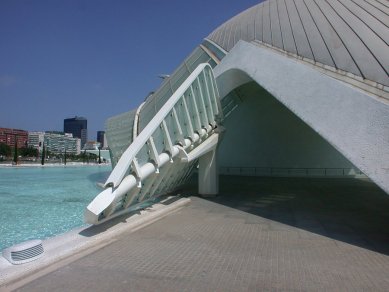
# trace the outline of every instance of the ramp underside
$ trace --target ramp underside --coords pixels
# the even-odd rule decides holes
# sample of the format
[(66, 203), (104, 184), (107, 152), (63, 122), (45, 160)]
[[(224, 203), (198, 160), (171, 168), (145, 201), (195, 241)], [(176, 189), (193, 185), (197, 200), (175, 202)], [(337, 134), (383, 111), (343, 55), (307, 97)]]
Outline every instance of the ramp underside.
[(334, 79), (303, 63), (259, 46), (240, 41), (214, 70), (222, 98), (235, 88), (249, 80), (253, 80), (273, 96), (334, 147), (338, 151), (385, 191), (389, 194), (389, 104), (383, 99), (377, 98), (338, 80)]

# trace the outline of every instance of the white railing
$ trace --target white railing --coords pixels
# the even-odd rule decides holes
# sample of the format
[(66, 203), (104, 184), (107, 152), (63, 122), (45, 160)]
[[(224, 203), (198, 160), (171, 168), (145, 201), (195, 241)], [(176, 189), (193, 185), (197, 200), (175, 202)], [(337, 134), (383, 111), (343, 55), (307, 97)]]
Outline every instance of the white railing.
[(207, 64), (200, 64), (175, 92), (148, 124), (139, 134), (123, 154), (104, 185), (105, 189), (90, 203), (85, 211), (85, 222), (93, 224), (97, 224), (128, 211), (131, 206), (173, 190), (178, 185), (187, 177), (197, 158), (213, 148), (218, 143), (217, 120), (222, 115), (216, 84), (211, 67)]

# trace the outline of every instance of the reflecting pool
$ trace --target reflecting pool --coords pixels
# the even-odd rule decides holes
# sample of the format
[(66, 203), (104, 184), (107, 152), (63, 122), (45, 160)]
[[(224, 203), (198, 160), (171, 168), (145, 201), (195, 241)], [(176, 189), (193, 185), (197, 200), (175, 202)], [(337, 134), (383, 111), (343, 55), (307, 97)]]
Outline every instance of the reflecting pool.
[(96, 183), (105, 181), (111, 170), (111, 166), (88, 166), (44, 167), (0, 167), (0, 251), (7, 247), (31, 239), (43, 239), (66, 232), (83, 225), (83, 213), (86, 206), (100, 191)]

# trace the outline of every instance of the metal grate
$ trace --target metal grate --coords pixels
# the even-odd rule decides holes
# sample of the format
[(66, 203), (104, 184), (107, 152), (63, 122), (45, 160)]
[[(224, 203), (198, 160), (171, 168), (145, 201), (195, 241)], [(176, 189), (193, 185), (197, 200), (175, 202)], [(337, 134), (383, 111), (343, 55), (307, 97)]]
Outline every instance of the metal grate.
[(21, 264), (29, 262), (35, 260), (39, 258), (43, 255), (44, 251), (43, 246), (41, 240), (31, 240), (11, 247), (3, 250), (3, 255), (10, 263), (15, 264)]

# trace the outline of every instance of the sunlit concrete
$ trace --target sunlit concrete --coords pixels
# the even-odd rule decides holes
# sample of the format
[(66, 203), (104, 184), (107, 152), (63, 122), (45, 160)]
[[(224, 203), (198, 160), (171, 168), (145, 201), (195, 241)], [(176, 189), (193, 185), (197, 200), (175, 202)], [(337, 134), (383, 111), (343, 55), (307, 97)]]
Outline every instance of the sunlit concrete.
[[(389, 197), (375, 185), (367, 180), (339, 179), (229, 177), (221, 176), (220, 196), (207, 200), (192, 196), (190, 205), (142, 229), (130, 234), (121, 234), (116, 241), (92, 254), (64, 266), (21, 287), (20, 291), (151, 291), (271, 291), (275, 290), (286, 291), (387, 291), (387, 273), (389, 266), (389, 231)], [(196, 178), (192, 185), (186, 188), (187, 196), (196, 194)]]

